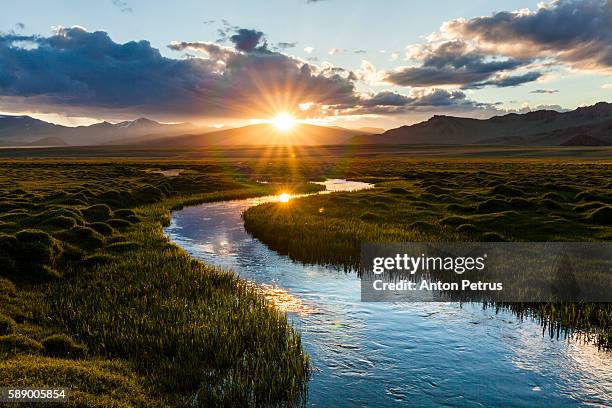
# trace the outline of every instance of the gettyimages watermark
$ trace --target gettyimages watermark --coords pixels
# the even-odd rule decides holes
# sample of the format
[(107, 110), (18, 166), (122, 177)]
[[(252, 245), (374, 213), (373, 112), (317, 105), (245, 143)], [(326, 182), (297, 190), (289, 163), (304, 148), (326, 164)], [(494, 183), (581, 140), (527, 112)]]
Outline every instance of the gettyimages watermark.
[(425, 301), (450, 302), (465, 301), (518, 302), (612, 302), (612, 243), (593, 242), (583, 243), (549, 242), (531, 243), (493, 242), (489, 243), (368, 243), (362, 245), (360, 268), (362, 301), (392, 301), (396, 302)]

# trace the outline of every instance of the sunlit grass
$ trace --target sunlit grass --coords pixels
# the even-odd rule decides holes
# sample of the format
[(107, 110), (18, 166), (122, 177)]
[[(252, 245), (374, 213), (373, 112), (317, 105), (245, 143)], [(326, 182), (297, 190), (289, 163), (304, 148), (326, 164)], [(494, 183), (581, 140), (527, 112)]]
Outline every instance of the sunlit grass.
[[(272, 194), (280, 187), (274, 184), (260, 185), (228, 176), (227, 172), (212, 166), (196, 167), (171, 177), (147, 171), (147, 165), (99, 164), (21, 164), (1, 165), (2, 212), (0, 216), (0, 344), (0, 386), (67, 386), (74, 389), (73, 402), (88, 407), (95, 401), (101, 406), (152, 406), (156, 400), (170, 406), (199, 405), (207, 406), (258, 405), (291, 405), (303, 398), (310, 368), (299, 337), (282, 313), (261, 293), (229, 272), (217, 270), (194, 260), (163, 236), (162, 225), (169, 221), (170, 211), (186, 204)], [(110, 359), (127, 368), (120, 375), (103, 368), (111, 365)], [(103, 379), (112, 377), (125, 385), (115, 386)]]

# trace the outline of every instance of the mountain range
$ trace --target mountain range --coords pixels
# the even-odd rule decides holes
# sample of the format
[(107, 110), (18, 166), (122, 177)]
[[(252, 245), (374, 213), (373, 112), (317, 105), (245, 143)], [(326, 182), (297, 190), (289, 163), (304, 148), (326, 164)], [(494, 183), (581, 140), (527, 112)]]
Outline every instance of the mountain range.
[(522, 114), (512, 113), (483, 120), (449, 116), (436, 115), (426, 121), (408, 126), (404, 126), (386, 131), (374, 139), (361, 136), (354, 137), (350, 143), (363, 144), (385, 144), (474, 145), (532, 145), (543, 146), (566, 145), (578, 145), (582, 141), (588, 145), (612, 145), (612, 103), (600, 102), (591, 106), (578, 108), (572, 111), (560, 112), (549, 110), (539, 110)]
[(144, 118), (112, 124), (106, 121), (86, 126), (68, 127), (47, 122), (27, 116), (14, 116), (0, 115), (0, 146), (18, 146), (23, 145), (38, 146), (85, 145), (120, 144), (137, 144), (151, 137), (158, 137), (195, 132), (203, 133), (207, 131), (217, 130), (215, 128), (202, 128), (189, 123), (169, 124), (164, 124)]
[(259, 124), (220, 130), (213, 127), (199, 127), (189, 123), (165, 124), (144, 118), (116, 123), (102, 122), (87, 126), (69, 127), (50, 123), (27, 116), (12, 116), (0, 115), (0, 146), (24, 146), (102, 145), (107, 144), (158, 146), (180, 146), (185, 147), (292, 144), (297, 145), (366, 144), (473, 145), (589, 146), (612, 145), (612, 103), (600, 102), (594, 105), (563, 112), (540, 110), (521, 114), (513, 113), (482, 120), (478, 119), (439, 115), (434, 116), (426, 121), (385, 131), (377, 128), (366, 128), (352, 129), (299, 124), (289, 131), (280, 131), (270, 124)]

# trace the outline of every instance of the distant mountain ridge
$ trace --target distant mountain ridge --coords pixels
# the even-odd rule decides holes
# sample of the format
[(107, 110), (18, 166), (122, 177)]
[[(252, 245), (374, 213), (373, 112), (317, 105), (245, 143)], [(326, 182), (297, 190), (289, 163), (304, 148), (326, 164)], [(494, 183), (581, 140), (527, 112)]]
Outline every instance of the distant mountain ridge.
[[(463, 145), (467, 144), (486, 145), (561, 145), (579, 135), (584, 135), (590, 138), (581, 138), (592, 143), (597, 140), (606, 145), (612, 145), (612, 103), (600, 102), (591, 106), (578, 108), (572, 111), (564, 112), (541, 110), (522, 114), (512, 113), (483, 120), (479, 119), (437, 115), (426, 121), (389, 130), (379, 135), (374, 139), (361, 136), (354, 137), (350, 142), (360, 144), (418, 144)], [(581, 139), (575, 139), (577, 144)]]
[(102, 122), (87, 126), (69, 127), (50, 123), (27, 116), (0, 115), (0, 146), (20, 146), (105, 145), (114, 144), (127, 145), (196, 147), (201, 146), (251, 146), (289, 144), (298, 145), (369, 144), (470, 145), (582, 146), (612, 145), (612, 103), (600, 102), (591, 106), (581, 107), (572, 111), (560, 112), (549, 110), (540, 110), (522, 114), (512, 113), (487, 119), (478, 119), (436, 115), (426, 121), (385, 131), (377, 128), (367, 128), (351, 129), (300, 124), (288, 132), (280, 131), (270, 124), (260, 124), (221, 130), (211, 127), (199, 127), (189, 123), (165, 124), (144, 118), (116, 123)]
[(136, 143), (143, 137), (150, 135), (158, 137), (182, 134), (189, 132), (204, 132), (214, 129), (198, 127), (190, 123), (164, 124), (144, 118), (113, 124), (109, 122), (101, 122), (86, 126), (68, 127), (47, 122), (27, 116), (22, 115), (18, 116), (0, 115), (0, 145), (9, 145), (13, 146), (24, 145), (53, 145), (91, 145)]
[(190, 134), (168, 138), (163, 138), (147, 141), (145, 145), (158, 146), (176, 146), (191, 147), (214, 146), (252, 146), (275, 145), (330, 145), (345, 144), (356, 135), (368, 136), (372, 133), (338, 127), (329, 127), (306, 124), (298, 124), (292, 129), (288, 131), (277, 130), (273, 124), (264, 123), (200, 134)]

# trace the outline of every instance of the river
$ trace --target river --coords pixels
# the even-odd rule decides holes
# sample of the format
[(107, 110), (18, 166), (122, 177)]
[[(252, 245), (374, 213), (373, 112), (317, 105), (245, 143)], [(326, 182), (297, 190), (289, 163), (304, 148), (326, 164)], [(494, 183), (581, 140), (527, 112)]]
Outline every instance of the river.
[[(574, 341), (552, 339), (543, 334), (539, 324), (530, 320), (521, 321), (509, 312), (496, 312), (476, 304), (438, 303), (366, 303), (360, 301), (360, 282), (356, 275), (321, 266), (297, 263), (271, 250), (244, 230), (241, 213), (251, 206), (279, 199), (275, 196), (208, 203), (173, 212), (171, 223), (165, 230), (167, 236), (193, 256), (215, 266), (231, 270), (242, 278), (257, 284), (266, 296), (285, 312), (302, 335), (303, 345), (314, 363), (314, 372), (309, 385), (308, 406), (475, 406), (612, 406), (612, 353), (598, 351), (595, 346)], [(330, 179), (326, 184), (328, 190), (353, 190), (370, 187), (366, 184)], [(299, 197), (290, 204), (299, 205)]]

